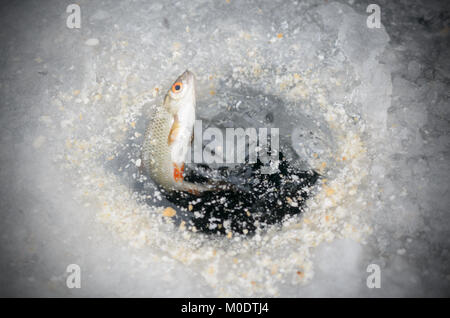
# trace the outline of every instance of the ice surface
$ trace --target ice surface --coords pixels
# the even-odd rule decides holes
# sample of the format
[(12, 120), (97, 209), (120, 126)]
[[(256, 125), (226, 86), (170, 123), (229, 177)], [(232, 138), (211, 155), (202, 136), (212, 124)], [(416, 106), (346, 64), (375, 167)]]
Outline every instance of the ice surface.
[[(314, 1), (270, 1), (250, 2), (197, 0), (186, 2), (79, 2), (82, 12), (82, 28), (76, 31), (65, 26), (67, 16), (64, 2), (19, 2), (6, 4), (0, 22), (1, 83), (0, 88), (2, 114), (0, 118), (1, 202), (1, 295), (52, 296), (412, 296), (449, 295), (449, 153), (449, 53), (448, 8), (434, 1), (406, 5), (381, 0), (382, 28), (369, 30), (366, 25), (366, 3)], [(140, 147), (150, 111), (162, 99), (168, 86), (187, 67), (197, 75), (198, 116), (213, 124), (268, 125), (266, 118), (282, 130), (281, 142), (294, 150), (289, 154), (323, 174), (303, 215), (287, 220), (283, 226), (247, 238), (235, 235), (213, 238), (178, 227), (160, 213), (167, 203), (157, 190), (136, 188)], [(82, 270), (82, 289), (68, 289), (65, 284), (67, 264), (79, 264)], [(367, 265), (379, 264), (382, 275), (381, 289), (367, 289)], [(226, 118), (228, 108), (244, 113), (242, 117)], [(143, 193), (150, 193), (146, 200), (155, 204), (142, 204)]]

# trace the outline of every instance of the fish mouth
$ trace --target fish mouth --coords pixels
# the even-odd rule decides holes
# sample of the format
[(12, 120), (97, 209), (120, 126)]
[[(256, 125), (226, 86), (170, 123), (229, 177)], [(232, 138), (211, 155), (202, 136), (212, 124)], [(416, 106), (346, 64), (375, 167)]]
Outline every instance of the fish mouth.
[(184, 81), (190, 85), (195, 85), (195, 76), (191, 71), (187, 70), (180, 76), (180, 79)]

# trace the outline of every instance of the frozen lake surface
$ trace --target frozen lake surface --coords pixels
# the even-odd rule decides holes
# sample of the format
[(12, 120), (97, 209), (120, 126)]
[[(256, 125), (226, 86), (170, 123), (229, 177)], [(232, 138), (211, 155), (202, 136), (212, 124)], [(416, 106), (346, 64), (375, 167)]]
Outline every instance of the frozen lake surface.
[[(411, 2), (407, 4), (379, 1), (382, 27), (368, 29), (366, 9), (370, 2), (342, 1), (169, 1), (149, 3), (145, 1), (82, 1), (77, 2), (81, 9), (81, 29), (67, 28), (66, 3), (58, 1), (5, 2), (0, 21), (1, 61), (0, 101), (1, 221), (0, 296), (239, 297), (274, 297), (360, 296), (367, 297), (450, 296), (449, 94), (450, 72), (450, 8), (439, 1)], [(144, 131), (152, 110), (163, 98), (169, 86), (187, 68), (195, 73), (197, 80), (197, 116), (212, 125), (224, 127), (279, 127), (281, 147), (299, 169), (316, 171), (321, 175), (303, 208), (303, 212), (249, 235), (226, 230), (225, 235), (208, 235), (186, 223), (175, 222), (162, 211), (168, 206), (174, 207), (150, 181), (140, 186), (139, 160)], [(68, 264), (80, 265), (82, 288), (69, 290), (66, 285)], [(369, 289), (366, 283), (370, 263), (381, 267), (381, 288)], [(280, 206), (297, 204), (288, 197)]]

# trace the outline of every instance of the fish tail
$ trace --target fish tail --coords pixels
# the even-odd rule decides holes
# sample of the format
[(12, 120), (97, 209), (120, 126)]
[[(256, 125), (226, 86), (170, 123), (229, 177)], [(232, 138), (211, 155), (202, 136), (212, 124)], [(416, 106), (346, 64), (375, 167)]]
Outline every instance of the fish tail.
[(213, 182), (205, 184), (198, 184), (184, 181), (182, 185), (182, 191), (184, 191), (198, 196), (205, 192), (212, 191), (221, 191), (234, 190), (234, 188), (232, 184), (224, 182)]

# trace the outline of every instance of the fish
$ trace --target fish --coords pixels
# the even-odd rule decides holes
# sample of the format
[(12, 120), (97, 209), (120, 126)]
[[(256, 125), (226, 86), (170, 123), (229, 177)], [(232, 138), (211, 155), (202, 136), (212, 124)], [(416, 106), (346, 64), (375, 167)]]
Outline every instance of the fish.
[(211, 191), (215, 189), (214, 185), (190, 183), (184, 180), (184, 166), (187, 154), (193, 139), (193, 132), (196, 116), (196, 82), (194, 74), (187, 70), (177, 78), (166, 94), (162, 104), (157, 106), (155, 112), (151, 118), (145, 133), (142, 151), (142, 160), (144, 169), (153, 181), (167, 191), (181, 191), (190, 193), (195, 195), (199, 195), (205, 191)]

